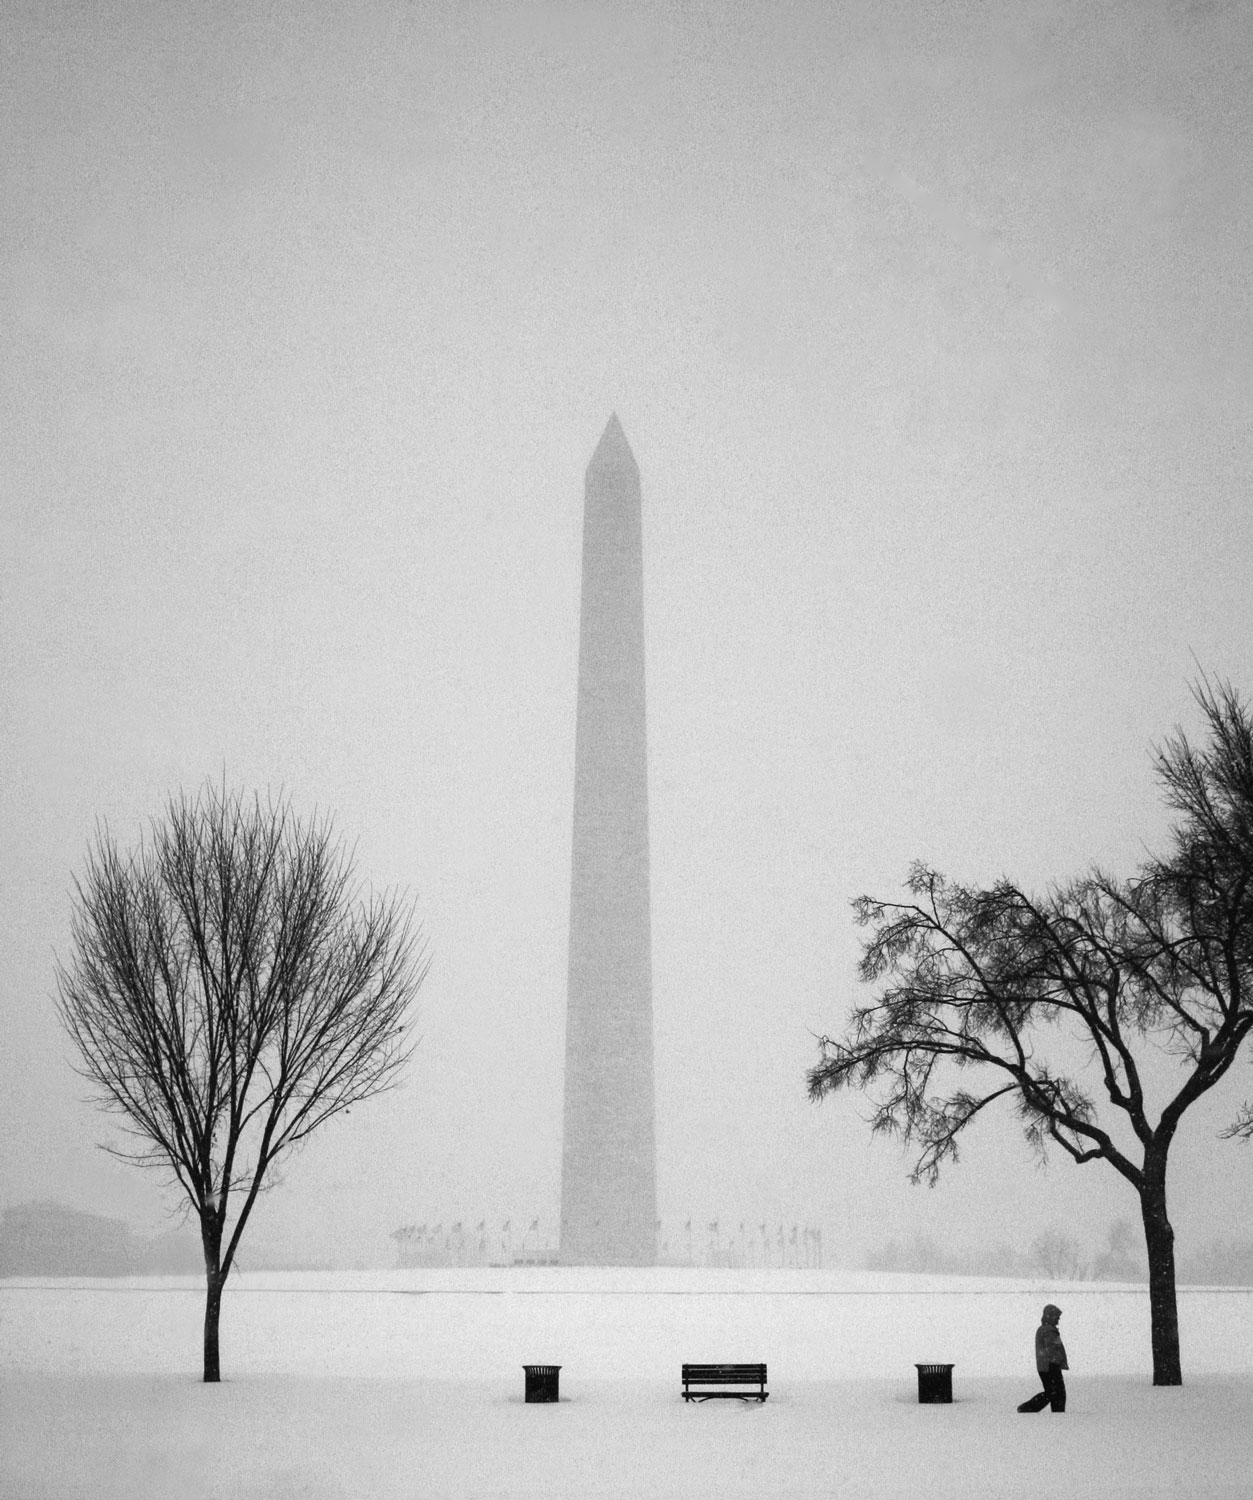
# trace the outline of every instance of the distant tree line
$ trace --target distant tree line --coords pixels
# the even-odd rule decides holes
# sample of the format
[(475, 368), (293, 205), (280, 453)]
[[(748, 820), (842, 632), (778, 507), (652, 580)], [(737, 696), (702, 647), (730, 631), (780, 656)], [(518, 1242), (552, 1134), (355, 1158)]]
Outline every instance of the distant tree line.
[[(1000, 1243), (980, 1249), (947, 1250), (932, 1237), (921, 1233), (905, 1241), (887, 1240), (867, 1254), (865, 1265), (868, 1270), (942, 1275), (1026, 1277), (1057, 1281), (1100, 1281), (1126, 1283), (1147, 1283), (1149, 1269), (1134, 1226), (1129, 1219), (1117, 1219), (1109, 1227), (1101, 1244), (1085, 1245), (1055, 1225), (1046, 1226), (1026, 1247)], [(1179, 1255), (1178, 1280), (1185, 1285), (1253, 1286), (1253, 1240), (1217, 1238)]]
[[(121, 1220), (83, 1211), (51, 1200), (15, 1205), (0, 1211), (0, 1277), (142, 1277), (199, 1275), (203, 1270), (203, 1251), (196, 1229), (187, 1226), (143, 1237)], [(931, 1236), (921, 1234), (904, 1241), (888, 1240), (868, 1254), (865, 1264), (871, 1270), (933, 1274), (1027, 1276), (1059, 1280), (1146, 1281), (1147, 1271), (1131, 1221), (1122, 1218), (1111, 1224), (1101, 1245), (1086, 1248), (1055, 1226), (1046, 1227), (1026, 1248), (1000, 1244), (984, 1250), (947, 1250)], [(481, 1259), (477, 1224), (463, 1225), (458, 1249), (457, 1223), (409, 1226), (395, 1232), (399, 1266), (433, 1266), (550, 1263), (556, 1254), (534, 1219), (531, 1232), (524, 1223), (510, 1259), (488, 1259), (490, 1234), (484, 1220)], [(1180, 1256), (1180, 1280), (1186, 1284), (1253, 1286), (1253, 1239), (1216, 1238)], [(717, 1245), (695, 1241), (691, 1259), (674, 1255), (671, 1234), (659, 1263), (675, 1265), (747, 1265), (747, 1245), (723, 1238), (720, 1260)], [(320, 1270), (312, 1260), (280, 1256), (254, 1261), (250, 1269)], [(820, 1231), (814, 1230), (807, 1241), (799, 1230), (796, 1249), (812, 1258), (820, 1247)], [(504, 1241), (511, 1230), (510, 1220), (491, 1228)]]

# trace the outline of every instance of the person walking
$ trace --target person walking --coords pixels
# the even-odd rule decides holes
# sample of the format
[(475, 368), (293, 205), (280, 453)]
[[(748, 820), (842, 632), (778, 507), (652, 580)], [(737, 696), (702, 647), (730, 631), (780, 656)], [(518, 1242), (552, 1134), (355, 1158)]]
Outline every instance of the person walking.
[(1040, 1412), (1047, 1404), (1054, 1413), (1066, 1411), (1066, 1390), (1062, 1371), (1069, 1369), (1066, 1353), (1058, 1327), (1061, 1309), (1051, 1303), (1043, 1308), (1041, 1323), (1035, 1334), (1036, 1365), (1043, 1387), (1042, 1391), (1018, 1406), (1019, 1413)]

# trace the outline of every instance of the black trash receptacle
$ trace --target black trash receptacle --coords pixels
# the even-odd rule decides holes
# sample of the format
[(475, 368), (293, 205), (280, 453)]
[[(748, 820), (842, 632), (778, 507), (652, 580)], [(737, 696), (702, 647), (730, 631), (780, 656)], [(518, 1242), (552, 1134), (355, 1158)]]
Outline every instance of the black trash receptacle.
[(952, 1402), (952, 1364), (922, 1363), (916, 1365), (918, 1376), (918, 1400), (920, 1404), (940, 1403), (947, 1404)]
[(523, 1367), (525, 1372), (525, 1402), (534, 1403), (557, 1402), (559, 1398), (558, 1393), (559, 1365), (527, 1365)]

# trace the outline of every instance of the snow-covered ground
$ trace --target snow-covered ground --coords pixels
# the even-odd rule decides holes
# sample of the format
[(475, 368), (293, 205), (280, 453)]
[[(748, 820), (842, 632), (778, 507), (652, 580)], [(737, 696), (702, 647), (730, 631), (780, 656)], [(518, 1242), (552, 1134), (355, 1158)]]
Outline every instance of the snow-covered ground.
[[(756, 1496), (944, 1497), (1251, 1496), (1253, 1483), (1253, 1291), (1187, 1289), (1180, 1296), (1185, 1387), (1166, 1391), (1150, 1386), (1147, 1293), (1141, 1288), (802, 1271), (581, 1271), (549, 1269), (240, 1276), (228, 1285), (222, 1317), (223, 1384), (205, 1388), (198, 1379), (203, 1287), (195, 1281), (0, 1282), (0, 1493), (15, 1500), (135, 1497), (382, 1497)], [(1030, 1345), (1043, 1300), (1058, 1302), (1072, 1369), (1066, 1417), (1017, 1415), (1015, 1404), (1036, 1388)], [(771, 1395), (764, 1407), (723, 1401), (687, 1406), (679, 1398), (679, 1366), (686, 1360), (766, 1361)], [(952, 1406), (918, 1406), (915, 1361), (954, 1363)], [(561, 1364), (559, 1404), (524, 1405), (522, 1363)]]

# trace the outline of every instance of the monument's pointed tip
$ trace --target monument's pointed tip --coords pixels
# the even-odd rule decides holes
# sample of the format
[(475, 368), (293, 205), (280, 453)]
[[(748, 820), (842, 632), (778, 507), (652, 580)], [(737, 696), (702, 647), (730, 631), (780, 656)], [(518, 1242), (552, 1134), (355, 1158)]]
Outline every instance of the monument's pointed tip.
[(635, 460), (616, 412), (612, 412), (591, 460), (592, 465), (619, 465), (625, 463), (635, 466)]

